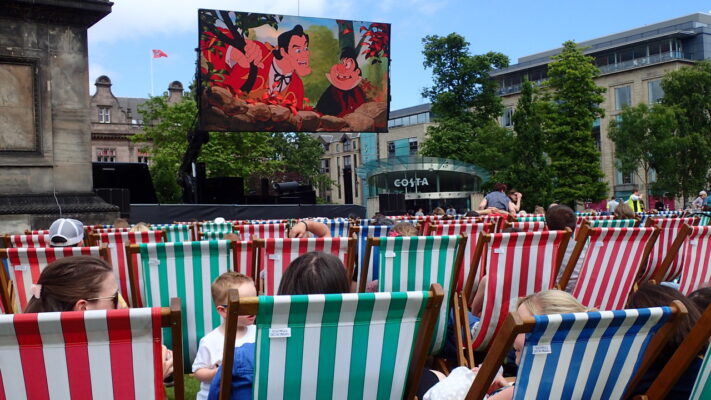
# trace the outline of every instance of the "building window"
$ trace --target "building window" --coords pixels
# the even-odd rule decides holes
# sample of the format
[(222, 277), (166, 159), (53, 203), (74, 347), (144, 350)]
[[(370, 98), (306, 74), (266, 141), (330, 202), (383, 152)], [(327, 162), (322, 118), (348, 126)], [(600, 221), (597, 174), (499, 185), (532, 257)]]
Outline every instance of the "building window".
[(412, 155), (416, 155), (418, 150), (418, 142), (416, 138), (410, 138), (409, 141), (409, 154)]
[(627, 106), (631, 105), (631, 85), (620, 87), (614, 89), (615, 97), (615, 110), (621, 110), (626, 104)]
[(325, 174), (330, 172), (330, 160), (328, 159), (321, 159), (320, 172)]
[(110, 123), (111, 121), (110, 111), (110, 107), (99, 107), (98, 110), (98, 119), (99, 123)]
[(661, 80), (654, 80), (648, 82), (648, 103), (650, 104), (661, 103), (661, 98), (662, 100), (664, 94), (663, 90), (661, 86)]
[(387, 146), (388, 158), (394, 157), (395, 155), (395, 143), (392, 141), (391, 141), (387, 143)]
[(502, 118), (502, 126), (505, 127), (512, 127), (513, 125), (512, 117), (513, 115), (513, 108), (509, 107), (504, 110), (504, 112)]
[(145, 155), (138, 155), (137, 159), (138, 163), (143, 163), (148, 164), (150, 159), (149, 156)]
[(351, 141), (347, 139), (343, 141), (343, 151), (346, 152), (351, 151)]
[(341, 179), (340, 166), (339, 157), (336, 157), (337, 169), (336, 167), (337, 174), (336, 172), (337, 178), (338, 198), (340, 201), (341, 197)]
[(349, 155), (343, 157), (344, 167), (350, 167), (351, 165), (351, 156)]
[(601, 121), (600, 118), (596, 118), (593, 123), (592, 134), (596, 147), (599, 152), (602, 152), (601, 145), (601, 132), (600, 125)]
[(116, 149), (114, 148), (97, 148), (96, 153), (98, 162), (116, 162)]

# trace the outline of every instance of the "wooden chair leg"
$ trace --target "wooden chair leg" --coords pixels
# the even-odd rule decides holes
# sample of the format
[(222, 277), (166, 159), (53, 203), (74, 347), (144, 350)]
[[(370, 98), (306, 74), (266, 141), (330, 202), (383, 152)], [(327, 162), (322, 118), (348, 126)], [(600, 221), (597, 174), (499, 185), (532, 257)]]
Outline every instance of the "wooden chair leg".
[(469, 314), (468, 304), (468, 300), (463, 292), (461, 295), (461, 310), (463, 317), (466, 321), (464, 339), (465, 358), (467, 358), (469, 367), (472, 368), (476, 366), (476, 361), (474, 357), (473, 344), (473, 340), (469, 326), (468, 314)]
[(463, 325), (461, 309), (461, 297), (459, 294), (455, 294), (453, 305), (454, 322), (454, 326), (453, 328), (455, 335), (457, 350), (457, 362), (459, 366), (465, 366), (471, 368), (469, 365), (468, 360), (466, 359), (463, 347), (463, 339), (462, 334)]

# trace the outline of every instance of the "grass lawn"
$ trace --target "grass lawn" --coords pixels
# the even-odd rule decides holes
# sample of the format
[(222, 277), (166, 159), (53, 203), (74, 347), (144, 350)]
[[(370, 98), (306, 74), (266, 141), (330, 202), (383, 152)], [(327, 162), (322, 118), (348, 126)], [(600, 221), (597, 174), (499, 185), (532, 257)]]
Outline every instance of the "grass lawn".
[[(200, 389), (200, 382), (196, 379), (188, 375), (184, 375), (185, 385), (185, 400), (192, 400), (196, 398), (196, 396)], [(166, 392), (168, 400), (174, 400), (175, 398), (173, 388), (166, 388)]]

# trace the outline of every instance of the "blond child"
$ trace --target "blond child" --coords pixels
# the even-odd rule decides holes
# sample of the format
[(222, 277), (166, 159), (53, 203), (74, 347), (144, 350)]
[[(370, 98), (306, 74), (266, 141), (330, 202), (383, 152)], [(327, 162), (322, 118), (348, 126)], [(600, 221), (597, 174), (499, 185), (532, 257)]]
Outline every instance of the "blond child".
[[(257, 295), (256, 288), (251, 278), (236, 272), (226, 272), (217, 278), (211, 287), (212, 298), (218, 312), (222, 318), (221, 325), (203, 337), (200, 341), (198, 349), (192, 368), (195, 377), (201, 382), (199, 391), (197, 395), (197, 400), (207, 400), (211, 381), (215, 375), (222, 360), (225, 329), (225, 319), (227, 311), (228, 290), (237, 289), (240, 297), (253, 297)], [(254, 316), (239, 316), (235, 347), (238, 347), (245, 343), (255, 343), (256, 329), (254, 323)]]

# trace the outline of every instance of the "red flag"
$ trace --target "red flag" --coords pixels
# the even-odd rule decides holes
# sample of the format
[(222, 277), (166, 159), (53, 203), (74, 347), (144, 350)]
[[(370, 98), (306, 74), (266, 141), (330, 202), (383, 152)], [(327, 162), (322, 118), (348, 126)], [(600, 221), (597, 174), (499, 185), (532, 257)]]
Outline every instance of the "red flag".
[(154, 49), (152, 50), (153, 56), (153, 58), (168, 57), (168, 55), (164, 52), (161, 50)]

